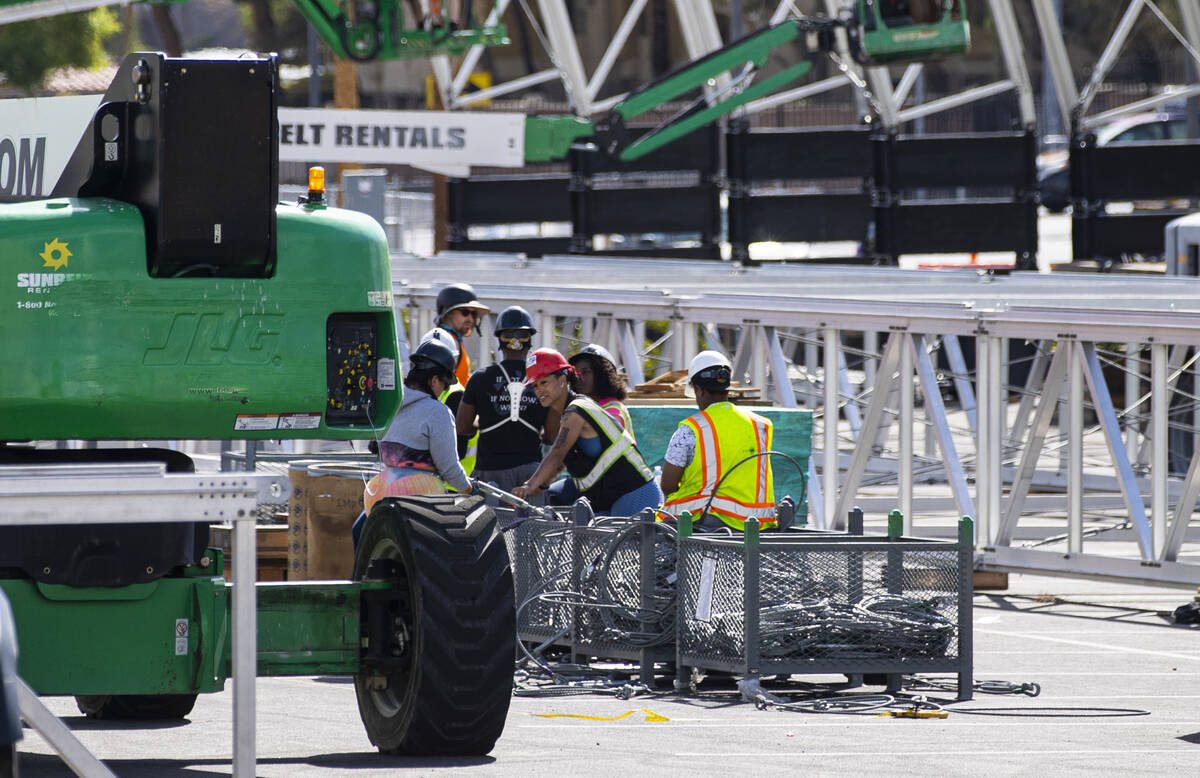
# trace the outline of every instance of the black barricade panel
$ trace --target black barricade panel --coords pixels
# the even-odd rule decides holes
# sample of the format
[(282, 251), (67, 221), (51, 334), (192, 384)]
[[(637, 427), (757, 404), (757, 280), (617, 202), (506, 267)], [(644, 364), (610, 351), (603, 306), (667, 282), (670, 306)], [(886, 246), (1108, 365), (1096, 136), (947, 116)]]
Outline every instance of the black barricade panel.
[(744, 229), (737, 229), (737, 242), (751, 243), (763, 241), (798, 242), (842, 241), (865, 241), (872, 218), (870, 197), (865, 194), (832, 194), (824, 195), (760, 196), (746, 199), (741, 210), (744, 220)]
[(451, 223), (461, 226), (571, 220), (570, 200), (568, 190), (569, 176), (561, 174), (554, 175), (485, 177), (451, 180), (448, 185)]
[(1075, 259), (1117, 258), (1124, 254), (1160, 255), (1164, 249), (1164, 234), (1167, 223), (1187, 213), (1179, 211), (1160, 211), (1116, 215), (1104, 214), (1093, 215), (1089, 218), (1073, 218), (1072, 223), (1073, 254)]
[(1031, 137), (1024, 133), (978, 133), (968, 135), (899, 136), (894, 140), (892, 172), (895, 179), (885, 183), (891, 190), (944, 187), (1010, 187), (1015, 189), (1032, 188), (1035, 152)]
[(656, 259), (670, 259), (674, 258), (687, 259), (717, 260), (721, 259), (719, 246), (708, 244), (703, 244), (698, 246), (684, 247), (612, 248), (604, 249), (598, 253), (608, 256), (635, 257), (640, 257)]
[(519, 237), (510, 239), (492, 239), (480, 240), (462, 239), (458, 240), (452, 239), (448, 242), (448, 249), (462, 251), (484, 251), (508, 253), (521, 253), (535, 257), (547, 254), (560, 254), (569, 252), (571, 244), (570, 238), (553, 238)]
[(874, 175), (870, 130), (863, 128), (787, 130), (772, 129), (730, 134), (728, 140), (730, 163), (730, 177), (748, 181), (775, 179), (808, 179), (854, 177), (869, 178)]
[(893, 254), (1036, 250), (1037, 245), (1036, 222), (1036, 206), (1032, 203), (998, 202), (949, 202), (937, 204), (903, 204), (895, 208), (893, 239), (888, 247)]
[(714, 220), (713, 216), (719, 206), (717, 189), (710, 185), (694, 187), (594, 190), (589, 191), (585, 226), (588, 234), (652, 232), (681, 232), (708, 233)]
[(1200, 143), (1161, 142), (1157, 143), (1117, 145), (1087, 149), (1082, 154), (1072, 158), (1072, 163), (1081, 158), (1087, 161), (1081, 173), (1084, 198), (1088, 200), (1121, 200), (1200, 196)]

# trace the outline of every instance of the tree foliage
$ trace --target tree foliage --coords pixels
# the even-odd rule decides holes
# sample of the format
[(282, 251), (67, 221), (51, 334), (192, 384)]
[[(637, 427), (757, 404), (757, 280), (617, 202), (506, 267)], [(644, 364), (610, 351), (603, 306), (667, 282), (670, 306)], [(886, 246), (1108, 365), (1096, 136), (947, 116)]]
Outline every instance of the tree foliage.
[(41, 84), (51, 70), (68, 66), (93, 67), (106, 61), (103, 42), (119, 30), (116, 14), (110, 9), (101, 8), (87, 12), (67, 14), (8, 24), (0, 26), (0, 68), (6, 77), (7, 84), (26, 90), (32, 90)]

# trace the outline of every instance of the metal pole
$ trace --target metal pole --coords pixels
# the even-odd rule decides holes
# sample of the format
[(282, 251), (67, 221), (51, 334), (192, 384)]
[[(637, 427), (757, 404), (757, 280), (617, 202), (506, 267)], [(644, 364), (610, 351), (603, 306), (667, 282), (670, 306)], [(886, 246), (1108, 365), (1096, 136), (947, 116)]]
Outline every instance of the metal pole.
[(1151, 425), (1152, 429), (1151, 510), (1152, 550), (1155, 559), (1160, 558), (1165, 543), (1167, 526), (1168, 427), (1167, 344), (1155, 342), (1151, 344)]
[(633, 0), (611, 40), (599, 63), (596, 67), (587, 86), (587, 95), (590, 100), (594, 101), (618, 58), (629, 36), (639, 20), (648, 0)]
[(837, 329), (827, 328), (823, 329), (824, 338), (824, 395), (823, 478), (824, 486), (823, 493), (825, 508), (825, 527), (836, 528), (838, 520), (836, 514), (838, 499), (838, 458), (837, 433), (839, 413), (838, 406), (839, 395), (838, 388), (839, 339)]
[(900, 354), (899, 381), (900, 400), (899, 405), (899, 461), (898, 478), (900, 510), (903, 516), (903, 534), (907, 536), (912, 534), (913, 488), (913, 416), (914, 412), (913, 371), (913, 338), (907, 333), (895, 333), (903, 339)]
[(1026, 66), (1022, 41), (1010, 0), (990, 0), (993, 19), (997, 32), (1009, 78), (1014, 83), (1018, 96), (1018, 103), (1023, 126), (1028, 129), (1033, 128), (1036, 124), (1036, 113), (1034, 105), (1033, 90)]
[(989, 484), (987, 512), (993, 523), (1000, 517), (1001, 498), (1003, 487), (1002, 460), (1002, 444), (1006, 428), (1007, 406), (1007, 387), (1004, 356), (1008, 339), (999, 336), (991, 342), (989, 371), (991, 375), (990, 398), (991, 413), (987, 479)]
[(820, 331), (813, 329), (805, 329), (804, 360), (805, 369), (809, 378), (808, 385), (807, 403), (809, 408), (814, 409), (821, 403), (821, 395), (816, 380), (818, 364), (818, 349), (817, 338)]
[(988, 498), (988, 475), (991, 469), (988, 460), (991, 450), (989, 439), (992, 427), (989, 421), (994, 411), (991, 407), (992, 394), (987, 388), (993, 379), (990, 373), (990, 353), (991, 341), (983, 332), (976, 335), (976, 395), (977, 399), (976, 454), (975, 472), (976, 482), (976, 494), (975, 501), (978, 508), (978, 533), (980, 538), (991, 538), (996, 518), (988, 514), (990, 502)]
[(232, 636), (233, 672), (233, 732), (234, 754), (233, 775), (237, 778), (252, 778), (255, 774), (256, 731), (255, 716), (256, 704), (255, 693), (257, 665), (256, 560), (256, 523), (251, 516), (239, 518), (235, 523), (232, 551), (233, 589), (233, 616), (234, 626)]
[(1068, 453), (1067, 482), (1068, 552), (1072, 554), (1082, 553), (1083, 460), (1083, 424), (1084, 382), (1080, 349), (1078, 343), (1069, 343), (1068, 382), (1068, 412), (1069, 418), (1067, 447)]
[[(1064, 122), (1064, 115), (1057, 103), (1058, 99), (1053, 70), (1049, 65), (1050, 53), (1049, 49), (1043, 44), (1042, 52), (1043, 60), (1042, 78), (1041, 135), (1043, 139), (1051, 135), (1065, 135), (1067, 126)], [(1052, 11), (1056, 20), (1061, 26), (1062, 10), (1062, 0), (1052, 0)]]
[(1145, 0), (1131, 0), (1111, 39), (1093, 67), (1091, 76), (1081, 93), (1079, 99), (1079, 114), (1086, 113), (1095, 97), (1098, 88), (1117, 59), (1143, 8)]
[(1128, 458), (1132, 461), (1138, 460), (1139, 446), (1139, 434), (1138, 411), (1132, 410), (1140, 394), (1141, 374), (1140, 355), (1141, 345), (1134, 343), (1125, 343), (1124, 372), (1124, 402), (1125, 410), (1122, 421), (1126, 436), (1125, 443)]
[(1079, 93), (1074, 79), (1061, 28), (1061, 0), (1032, 0), (1032, 4), (1043, 45), (1046, 59), (1044, 64), (1049, 70), (1054, 83), (1054, 92), (1059, 106), (1060, 118), (1064, 127), (1070, 127), (1072, 113), (1079, 100)]
[(587, 117), (592, 113), (592, 101), (588, 98), (587, 81), (575, 33), (564, 0), (538, 0), (546, 37), (553, 50), (551, 53), (558, 68), (572, 108), (576, 116)]

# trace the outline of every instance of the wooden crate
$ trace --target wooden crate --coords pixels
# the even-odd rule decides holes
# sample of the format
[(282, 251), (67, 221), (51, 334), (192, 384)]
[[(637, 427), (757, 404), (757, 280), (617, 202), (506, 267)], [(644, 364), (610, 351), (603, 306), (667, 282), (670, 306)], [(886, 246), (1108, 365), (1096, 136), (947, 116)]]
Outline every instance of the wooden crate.
[[(288, 557), (287, 552), (288, 524), (277, 525), (258, 525), (256, 529), (257, 557), (257, 581), (287, 581)], [(225, 560), (223, 574), (226, 580), (232, 580), (232, 525), (226, 524), (210, 525), (210, 545), (223, 551)]]

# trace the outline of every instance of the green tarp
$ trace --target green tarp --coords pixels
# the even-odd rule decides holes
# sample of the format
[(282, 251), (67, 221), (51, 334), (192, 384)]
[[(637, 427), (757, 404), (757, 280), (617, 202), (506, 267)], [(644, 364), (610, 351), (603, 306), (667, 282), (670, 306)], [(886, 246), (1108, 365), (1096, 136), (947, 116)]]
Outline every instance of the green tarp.
[[(781, 457), (772, 457), (776, 500), (788, 494), (798, 500), (805, 493), (803, 479), (807, 473), (812, 441), (812, 411), (773, 407), (747, 406), (750, 410), (769, 419), (773, 424), (773, 448), (794, 458), (806, 472), (802, 476), (791, 463)], [(697, 411), (696, 405), (680, 405), (628, 406), (638, 447), (648, 464), (653, 467), (662, 465), (667, 445), (679, 422)], [(806, 515), (806, 501), (797, 506), (797, 516)]]

